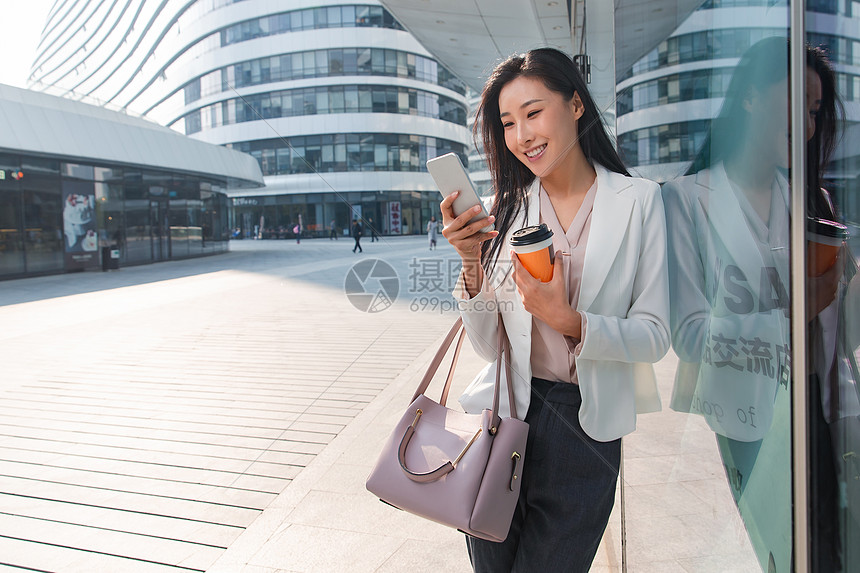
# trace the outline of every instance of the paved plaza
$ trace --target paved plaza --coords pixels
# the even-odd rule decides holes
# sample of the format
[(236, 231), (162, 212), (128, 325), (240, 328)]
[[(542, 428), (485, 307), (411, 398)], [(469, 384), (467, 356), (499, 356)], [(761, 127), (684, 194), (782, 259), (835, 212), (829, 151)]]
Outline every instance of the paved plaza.
[[(364, 482), (391, 427), (402, 412), (440, 339), (455, 318), (449, 293), (457, 258), (443, 240), (438, 251), (429, 252), (424, 236), (363, 240), (364, 254), (352, 254), (352, 240), (234, 241), (229, 253), (194, 260), (0, 282), (0, 570), (88, 571), (332, 572), (471, 571), (461, 534), (383, 505), (364, 489)], [(640, 418), (639, 430), (625, 440), (624, 489), (626, 549), (631, 571), (755, 571), (743, 529), (732, 505), (710, 432), (696, 419), (669, 411)], [(622, 529), (621, 496), (592, 571), (621, 571)], [(484, 365), (466, 345), (452, 397)], [(658, 365), (664, 405), (668, 403), (676, 359), (671, 355)]]

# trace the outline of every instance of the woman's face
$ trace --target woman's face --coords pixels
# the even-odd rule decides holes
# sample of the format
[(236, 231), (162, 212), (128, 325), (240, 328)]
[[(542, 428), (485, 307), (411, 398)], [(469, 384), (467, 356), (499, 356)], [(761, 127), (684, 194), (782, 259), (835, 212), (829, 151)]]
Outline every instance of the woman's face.
[(744, 105), (749, 113), (749, 145), (747, 152), (755, 157), (756, 162), (786, 169), (789, 165), (790, 143), (790, 126), (789, 87), (788, 78), (769, 86), (760, 92), (754, 88)]
[(823, 93), (821, 80), (818, 74), (811, 68), (806, 68), (806, 105), (807, 109), (806, 120), (806, 138), (808, 142), (813, 138), (816, 129), (815, 120), (822, 104), (822, 95)]
[[(750, 112), (751, 137), (753, 141), (753, 147), (763, 160), (773, 162), (777, 167), (790, 168), (790, 147), (791, 143), (790, 128), (790, 98), (788, 78), (767, 88), (763, 94), (755, 94), (750, 98), (748, 108)], [(816, 129), (815, 120), (822, 101), (822, 86), (820, 78), (814, 70), (806, 68), (806, 102), (805, 127), (806, 142), (813, 138)]]
[(561, 94), (551, 90), (539, 79), (527, 77), (518, 77), (504, 86), (499, 95), (500, 120), (503, 126), (506, 147), (538, 177), (546, 177), (568, 158), (577, 141), (578, 129), (577, 121), (584, 113), (584, 107), (577, 93), (568, 103)]

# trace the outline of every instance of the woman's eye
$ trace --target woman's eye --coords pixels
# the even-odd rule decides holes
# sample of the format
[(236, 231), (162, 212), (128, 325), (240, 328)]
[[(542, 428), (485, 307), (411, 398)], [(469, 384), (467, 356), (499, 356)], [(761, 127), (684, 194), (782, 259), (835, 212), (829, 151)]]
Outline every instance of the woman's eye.
[(503, 122), (503, 128), (506, 129), (513, 126), (513, 123), (511, 122)]
[(530, 111), (527, 115), (528, 118), (531, 118), (535, 116), (540, 113), (541, 110), (533, 110), (535, 111)]

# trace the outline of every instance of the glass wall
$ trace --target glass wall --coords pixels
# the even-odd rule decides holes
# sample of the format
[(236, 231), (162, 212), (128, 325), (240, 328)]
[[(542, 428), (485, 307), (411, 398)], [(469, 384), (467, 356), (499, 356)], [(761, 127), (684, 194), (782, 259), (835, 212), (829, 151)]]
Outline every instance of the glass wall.
[(450, 152), (458, 153), (465, 166), (469, 164), (466, 145), (439, 138), (414, 135), (369, 133), (355, 133), (350, 134), (329, 134), (283, 138), (234, 143), (227, 146), (252, 155), (259, 162), (263, 175), (272, 175), (319, 172), (394, 171), (426, 171), (426, 160)]
[(645, 428), (661, 427), (658, 449), (647, 449), (647, 429), (625, 438), (625, 470), (635, 476), (623, 486), (626, 502), (627, 564), (634, 570), (662, 562), (684, 571), (793, 571), (792, 440), (791, 390), (800, 378), (791, 371), (790, 182), (788, 4), (759, 1), (757, 9), (709, 3), (622, 75), (618, 88), (619, 148), (631, 169), (664, 165), (663, 199), (667, 224), (673, 354), (661, 363), (664, 411), (643, 417)]
[(426, 91), (394, 86), (354, 86), (330, 86), (278, 91), (230, 99), (201, 108), (183, 117), (185, 133), (189, 135), (209, 128), (264, 119), (325, 114), (354, 113), (391, 113), (436, 118), (465, 126), (467, 111), (465, 106), (450, 98)]
[(380, 6), (357, 5), (336, 6), (313, 8), (280, 13), (242, 22), (222, 30), (219, 34), (222, 46), (271, 35), (315, 29), (361, 27), (379, 27), (402, 30), (402, 26), (397, 22), (389, 12)]
[(200, 77), (187, 84), (184, 89), (185, 105), (204, 97), (226, 91), (232, 92), (237, 88), (290, 80), (353, 75), (384, 76), (418, 80), (442, 86), (465, 95), (466, 86), (445, 68), (432, 59), (406, 52), (391, 49), (363, 47), (359, 48), (342, 48), (289, 53), (246, 61), (215, 70)]
[(120, 249), (120, 264), (136, 264), (226, 251), (229, 235), (227, 199), (219, 183), (192, 176), (132, 168), (122, 168), (63, 162), (59, 160), (0, 153), (0, 279), (101, 267), (101, 247), (114, 247)]
[(365, 236), (370, 236), (372, 227), (380, 235), (392, 235), (423, 234), (432, 215), (442, 220), (437, 192), (398, 191), (381, 191), (375, 193), (357, 192), (302, 194), (233, 198), (233, 238), (294, 239), (293, 229), (301, 217), (304, 237), (316, 237), (325, 238), (342, 237), (348, 234), (352, 219), (358, 215), (365, 230)]
[(21, 162), (21, 172), (27, 174), (18, 181), (22, 194), (24, 238), (24, 250), (26, 254), (26, 272), (33, 273), (56, 271), (63, 268), (63, 240), (64, 216), (60, 191), (59, 161), (24, 157)]
[[(657, 562), (692, 571), (860, 571), (860, 370), (860, 280), (856, 276), (860, 202), (860, 110), (856, 103), (860, 25), (859, 3), (834, 0), (806, 2), (806, 46), (790, 44), (789, 3), (764, 0), (709, 0), (629, 70), (618, 70), (618, 145), (631, 170), (661, 181), (667, 222), (673, 352), (661, 365), (670, 369), (662, 379), (665, 411), (644, 419), (639, 431), (625, 439), (626, 499), (627, 566), (645, 569)], [(793, 181), (792, 142), (803, 154), (804, 181)], [(790, 51), (805, 60), (805, 73), (790, 74)], [(808, 448), (807, 472), (796, 472), (794, 466), (804, 448)], [(804, 107), (791, 99), (791, 85), (805, 93)], [(807, 234), (803, 239), (792, 236), (798, 217)], [(807, 443), (793, 443), (793, 431), (806, 430)], [(652, 428), (660, 428), (660, 442), (649, 441)], [(790, 124), (793, 111), (805, 119), (797, 125)], [(793, 410), (803, 396), (807, 411)], [(792, 292), (803, 292), (803, 300), (793, 301)], [(806, 364), (796, 364), (798, 349)]]
[(810, 466), (807, 509), (809, 514), (811, 571), (860, 571), (860, 396), (860, 276), (857, 272), (860, 250), (860, 106), (860, 3), (818, 0), (809, 3), (809, 9), (828, 15), (832, 20), (808, 13), (806, 23), (806, 39), (815, 49), (807, 51), (806, 95), (808, 108), (813, 112), (807, 139), (807, 246), (806, 259), (807, 329), (806, 416)]
[(20, 171), (20, 162), (17, 157), (8, 155), (0, 155), (0, 213), (0, 276), (21, 274), (25, 272), (24, 245), (23, 202), (17, 175)]
[[(315, 29), (336, 28), (371, 27), (403, 30), (390, 13), (380, 6), (356, 5), (344, 5), (288, 11), (244, 21), (224, 28), (205, 37), (186, 50), (168, 65), (164, 71), (166, 77), (207, 53), (222, 47), (263, 37)], [(168, 36), (187, 27), (204, 14), (199, 11), (200, 1), (183, 14), (167, 34)], [(198, 90), (197, 96), (188, 101), (193, 101), (201, 96)], [(193, 92), (186, 91), (186, 98)]]

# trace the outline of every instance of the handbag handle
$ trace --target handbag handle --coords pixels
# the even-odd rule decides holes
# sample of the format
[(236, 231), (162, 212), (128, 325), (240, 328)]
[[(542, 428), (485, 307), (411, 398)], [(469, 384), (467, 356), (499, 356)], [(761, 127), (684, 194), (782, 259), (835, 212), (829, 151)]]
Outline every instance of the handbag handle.
[(454, 461), (448, 461), (443, 464), (434, 470), (422, 473), (418, 472), (414, 472), (407, 467), (405, 458), (406, 454), (406, 450), (417, 425), (423, 413), (422, 409), (418, 409), (415, 418), (404, 434), (398, 449), (398, 459), (402, 469), (411, 480), (421, 483), (424, 483), (437, 480), (453, 470), (474, 442), (475, 442), (482, 432), (482, 428), (479, 428), (462, 450)]
[[(459, 316), (446, 335), (430, 363), (426, 372), (414, 394), (411, 401), (425, 393), (458, 332), (459, 336), (450, 368), (443, 390), (440, 404), (445, 406), (453, 377), (453, 373), (457, 362), (465, 331), (461, 317)], [(510, 360), (510, 345), (502, 317), (499, 312), (498, 317), (497, 360), (501, 361), (504, 356), (509, 402), (511, 417), (517, 417), (515, 400), (512, 385), (513, 378)], [(498, 365), (496, 369), (493, 405), (492, 404), (493, 420), (493, 429), (498, 428), (500, 421), (498, 413), (501, 365)]]
[[(454, 369), (457, 362), (465, 333), (461, 317), (459, 317), (446, 335), (430, 364), (412, 399), (412, 402), (425, 392), (455, 337), (459, 334), (451, 366), (444, 386), (440, 405), (445, 406), (453, 376)], [(405, 431), (398, 450), (398, 461), (403, 471), (411, 480), (421, 483), (435, 481), (452, 471), (470, 447), (484, 430), (479, 428), (454, 461), (447, 461), (436, 469), (426, 472), (414, 472), (406, 466), (406, 450), (424, 411), (418, 409), (412, 423)], [(498, 314), (497, 360), (504, 360), (507, 379), (507, 387), (511, 416), (516, 418), (516, 408), (512, 385), (512, 373), (510, 361), (510, 346), (501, 314)], [(496, 369), (492, 413), (492, 424), (490, 430), (491, 437), (495, 435), (502, 420), (498, 414), (501, 368), (499, 364)]]

